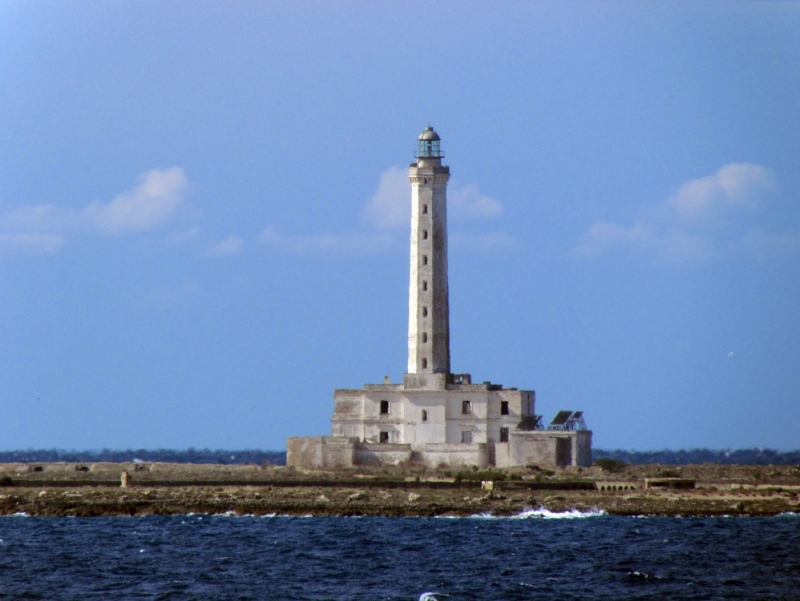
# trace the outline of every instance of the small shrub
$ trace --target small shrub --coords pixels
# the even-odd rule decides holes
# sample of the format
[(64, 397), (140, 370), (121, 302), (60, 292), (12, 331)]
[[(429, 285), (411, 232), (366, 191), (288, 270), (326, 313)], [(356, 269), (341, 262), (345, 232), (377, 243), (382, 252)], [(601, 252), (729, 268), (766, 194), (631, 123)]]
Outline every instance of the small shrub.
[(604, 471), (614, 473), (622, 471), (626, 465), (625, 463), (619, 460), (608, 458), (603, 458), (598, 460), (594, 463)]
[(656, 477), (665, 478), (676, 478), (680, 476), (679, 472), (675, 470), (660, 470), (656, 475)]
[(12, 486), (13, 484), (11, 477), (7, 475), (4, 475), (0, 477), (0, 487), (8, 486)]
[(455, 474), (455, 482), (466, 481), (499, 481), (506, 480), (507, 477), (504, 473), (491, 470), (481, 470), (477, 471), (460, 471)]

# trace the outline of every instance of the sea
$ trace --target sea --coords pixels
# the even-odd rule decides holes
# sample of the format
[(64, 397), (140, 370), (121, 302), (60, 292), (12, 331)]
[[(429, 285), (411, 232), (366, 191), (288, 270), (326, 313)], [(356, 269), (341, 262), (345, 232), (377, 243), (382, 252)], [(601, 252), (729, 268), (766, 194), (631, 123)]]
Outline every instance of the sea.
[(663, 518), (607, 516), (601, 512), (550, 513), (546, 511), (529, 511), (513, 517), (421, 518), (238, 516), (233, 514), (131, 517), (64, 518), (31, 517), (21, 514), (0, 518), (0, 599), (93, 600), (139, 599), (158, 600), (393, 600), (416, 601), (706, 599), (800, 599), (800, 514), (787, 514), (774, 517)]

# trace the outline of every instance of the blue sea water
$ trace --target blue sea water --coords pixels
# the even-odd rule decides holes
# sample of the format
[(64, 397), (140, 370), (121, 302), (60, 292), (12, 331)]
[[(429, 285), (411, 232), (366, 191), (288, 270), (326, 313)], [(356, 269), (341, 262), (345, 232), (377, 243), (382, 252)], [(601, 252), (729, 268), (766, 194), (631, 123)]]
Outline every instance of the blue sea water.
[(92, 600), (135, 599), (172, 600), (205, 599), (476, 601), (499, 600), (616, 599), (800, 599), (800, 515), (765, 518), (633, 518), (583, 514), (557, 515), (530, 513), (520, 518), (345, 518), (243, 517), (196, 515), (169, 517), (47, 518), (17, 516), (0, 518), (0, 599)]

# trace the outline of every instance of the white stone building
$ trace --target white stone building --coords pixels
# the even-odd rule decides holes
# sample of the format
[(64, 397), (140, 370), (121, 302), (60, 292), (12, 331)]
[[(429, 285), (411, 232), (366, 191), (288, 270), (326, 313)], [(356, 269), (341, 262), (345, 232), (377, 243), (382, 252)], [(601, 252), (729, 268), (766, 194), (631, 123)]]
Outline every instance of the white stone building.
[(542, 466), (591, 465), (591, 432), (585, 429), (581, 413), (562, 412), (548, 429), (544, 429), (535, 413), (535, 393), (488, 382), (472, 384), (470, 374), (453, 374), (450, 369), (446, 191), (450, 168), (442, 163), (439, 135), (429, 126), (418, 138), (417, 162), (410, 165), (409, 174), (412, 188), (409, 305), (408, 364), (403, 383), (366, 384), (363, 389), (335, 389), (331, 437), (289, 438), (287, 442), (287, 465), (301, 467), (333, 468), (367, 464), (421, 463), (432, 467), (451, 466), (503, 467), (534, 464)]

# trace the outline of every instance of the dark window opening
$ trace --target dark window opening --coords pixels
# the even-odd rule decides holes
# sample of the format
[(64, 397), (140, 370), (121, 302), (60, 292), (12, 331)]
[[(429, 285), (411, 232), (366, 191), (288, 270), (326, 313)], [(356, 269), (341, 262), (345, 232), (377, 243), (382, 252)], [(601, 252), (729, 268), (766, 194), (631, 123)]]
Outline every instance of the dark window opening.
[(423, 358), (422, 361), (422, 367), (423, 369), (427, 369), (428, 365), (427, 359), (425, 358)]
[(422, 213), (424, 214), (427, 214), (428, 212), (428, 205), (426, 204), (423, 205), (423, 209)]
[(501, 409), (500, 411), (501, 415), (509, 415), (509, 402), (507, 401), (501, 401)]
[(389, 432), (387, 431), (381, 431), (379, 435), (379, 442), (382, 443), (389, 443)]
[(427, 255), (423, 255), (423, 265), (428, 265), (428, 257)]
[(466, 444), (472, 443), (473, 440), (472, 431), (462, 431), (461, 442), (464, 443), (468, 443)]
[(428, 239), (428, 232), (427, 230), (423, 230), (423, 236), (422, 236), (424, 240)]
[(421, 421), (426, 422), (428, 421), (428, 414), (427, 410), (422, 410), (421, 413)]
[(505, 442), (509, 442), (509, 428), (505, 427), (501, 427), (500, 430), (500, 441), (501, 443)]
[(428, 338), (427, 333), (423, 333), (422, 336), (422, 341), (423, 343), (427, 343), (428, 342)]
[(422, 313), (423, 317), (427, 317), (428, 313), (428, 311), (427, 307), (423, 307), (422, 309)]
[(462, 401), (462, 414), (464, 415), (468, 415), (472, 413), (471, 401), (467, 400), (463, 400), (465, 401)]
[(390, 414), (389, 413), (389, 402), (385, 400), (381, 400), (380, 403), (380, 413), (386, 415)]
[(427, 291), (428, 289), (428, 285), (427, 281), (423, 281), (423, 287), (422, 285), (423, 291)]

